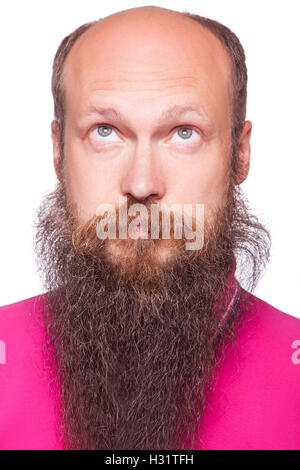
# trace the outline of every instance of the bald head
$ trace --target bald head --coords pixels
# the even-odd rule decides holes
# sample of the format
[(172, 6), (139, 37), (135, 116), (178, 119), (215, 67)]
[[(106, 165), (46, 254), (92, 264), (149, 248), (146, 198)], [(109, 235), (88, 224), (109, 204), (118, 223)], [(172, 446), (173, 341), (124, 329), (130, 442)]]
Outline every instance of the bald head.
[(231, 63), (229, 55), (222, 43), (211, 31), (201, 25), (178, 12), (158, 7), (141, 7), (127, 10), (113, 14), (96, 23), (78, 39), (72, 48), (66, 60), (64, 67), (64, 81), (66, 93), (71, 96), (70, 102), (77, 93), (77, 88), (82, 90), (88, 83), (107, 82), (108, 88), (115, 83), (124, 88), (130, 83), (135, 86), (135, 90), (174, 85), (177, 79), (192, 86), (205, 87), (206, 92), (213, 94), (218, 102), (228, 99), (232, 81), (231, 74)]
[[(123, 28), (124, 35), (121, 39), (121, 45), (128, 34), (123, 27), (135, 32), (136, 38), (139, 29), (142, 39), (146, 36), (156, 36), (159, 30), (160, 34), (163, 30), (170, 33), (174, 30), (183, 38), (188, 28), (206, 29), (206, 34), (212, 33), (215, 39), (218, 39), (223, 48), (223, 52), (227, 52), (231, 63), (230, 91), (232, 92), (232, 140), (233, 148), (237, 147), (237, 142), (244, 124), (246, 109), (247, 83), (247, 71), (243, 47), (235, 34), (226, 26), (214, 20), (186, 12), (180, 12), (155, 6), (144, 6), (118, 12), (95, 21), (81, 25), (62, 41), (56, 53), (53, 65), (52, 87), (55, 115), (58, 127), (60, 145), (63, 153), (64, 139), (65, 99), (63, 73), (65, 66), (66, 59), (74, 45), (83, 34), (91, 29), (98, 28), (119, 29)], [(184, 55), (188, 54), (190, 47), (184, 49)], [(164, 47), (165, 43), (159, 44), (159, 48)], [(195, 41), (199, 43), (199, 36)], [(161, 39), (161, 34), (157, 37)]]

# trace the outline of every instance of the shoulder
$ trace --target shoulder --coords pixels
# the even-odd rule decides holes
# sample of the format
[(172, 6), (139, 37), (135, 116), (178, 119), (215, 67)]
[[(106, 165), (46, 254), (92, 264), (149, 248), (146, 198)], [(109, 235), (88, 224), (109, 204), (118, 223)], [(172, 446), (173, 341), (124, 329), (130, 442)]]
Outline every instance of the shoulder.
[(0, 306), (0, 323), (2, 327), (9, 326), (10, 323), (16, 320), (20, 321), (24, 318), (30, 317), (36, 313), (40, 311), (41, 306), (45, 298), (45, 294), (41, 294), (29, 298), (12, 303), (6, 305)]
[(243, 395), (245, 402), (245, 410), (249, 405), (252, 410), (251, 421), (255, 415), (254, 421), (257, 425), (259, 418), (269, 422), (270, 427), (268, 432), (274, 438), (274, 432), (276, 428), (276, 435), (282, 437), (281, 444), (285, 442), (282, 433), (290, 430), (291, 443), (286, 445), (299, 445), (300, 397), (299, 393), (300, 381), (300, 320), (295, 317), (280, 310), (252, 294), (250, 301), (249, 311), (240, 336), (238, 340), (237, 366), (233, 375), (237, 381), (236, 396)]
[(296, 328), (299, 333), (300, 331), (300, 319), (291, 313), (286, 313), (278, 309), (272, 305), (261, 299), (251, 294), (251, 300), (250, 309), (256, 312), (257, 316), (257, 320), (263, 323), (265, 328), (272, 328), (276, 333), (276, 331), (280, 334), (284, 334)]
[(42, 321), (41, 309), (44, 298), (44, 293), (21, 301), (0, 307), (0, 414), (1, 418), (0, 435), (0, 449), (56, 449), (59, 445), (56, 437), (55, 418), (55, 406), (56, 395), (51, 393), (49, 386), (50, 382), (47, 366), (45, 362), (43, 349), (45, 342), (44, 329)]
[(42, 299), (45, 295), (46, 294), (41, 294), (29, 298), (12, 303), (1, 306), (0, 307), (0, 320), (6, 315), (7, 317), (16, 313), (28, 312), (30, 310), (35, 309), (40, 299)]
[[(283, 312), (265, 301), (251, 294), (247, 317), (245, 321), (244, 327), (241, 339), (247, 343), (249, 350), (249, 354), (255, 353), (255, 357), (260, 356), (261, 360), (268, 363), (277, 364), (277, 374), (280, 368), (285, 364), (285, 370), (290, 370), (295, 372), (294, 368), (287, 367), (300, 363), (300, 319), (290, 314)], [(300, 377), (299, 370), (298, 372), (298, 380)]]
[(43, 330), (40, 316), (41, 308), (43, 304), (45, 294), (41, 294), (17, 302), (6, 305), (0, 307), (0, 363), (6, 363), (8, 357), (13, 358), (17, 358), (23, 353), (31, 348), (35, 341), (41, 338), (41, 334)]
[[(236, 343), (227, 349), (227, 353), (218, 370), (216, 377), (215, 388), (211, 398), (212, 407), (207, 413), (207, 436), (208, 448), (231, 449), (299, 449), (300, 397), (299, 393), (300, 381), (300, 319), (283, 312), (255, 296), (250, 294), (250, 301), (242, 316), (242, 322), (236, 337)], [(242, 289), (242, 299), (247, 297), (248, 293)]]

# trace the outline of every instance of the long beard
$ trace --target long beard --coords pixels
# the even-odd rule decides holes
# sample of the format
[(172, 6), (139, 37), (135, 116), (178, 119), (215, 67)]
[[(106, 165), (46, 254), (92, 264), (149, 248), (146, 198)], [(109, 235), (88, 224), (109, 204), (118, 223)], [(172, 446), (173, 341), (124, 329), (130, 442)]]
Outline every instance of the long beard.
[[(95, 235), (95, 219), (81, 226), (76, 220), (66, 200), (64, 184), (59, 183), (55, 191), (45, 198), (39, 210), (36, 237), (38, 263), (43, 274), (47, 295), (44, 307), (44, 319), (47, 336), (45, 351), (49, 365), (49, 372), (54, 378), (60, 392), (59, 421), (64, 448), (79, 449), (191, 449), (199, 446), (201, 418), (204, 412), (215, 369), (222, 357), (228, 343), (232, 344), (242, 320), (246, 302), (241, 303), (233, 320), (220, 332), (220, 317), (227, 309), (232, 293), (228, 287), (235, 265), (235, 252), (244, 252), (249, 256), (243, 265), (248, 267), (248, 289), (253, 290), (268, 258), (269, 250), (269, 233), (248, 211), (234, 184), (230, 185), (225, 206), (217, 213), (206, 237), (204, 247), (197, 252), (185, 250), (181, 242), (169, 241), (177, 256), (163, 266), (153, 265), (153, 256), (160, 240), (142, 240), (130, 242), (129, 258), (136, 260), (131, 270), (111, 257), (111, 241), (100, 241)], [(115, 246), (126, 251), (125, 241), (115, 241)]]

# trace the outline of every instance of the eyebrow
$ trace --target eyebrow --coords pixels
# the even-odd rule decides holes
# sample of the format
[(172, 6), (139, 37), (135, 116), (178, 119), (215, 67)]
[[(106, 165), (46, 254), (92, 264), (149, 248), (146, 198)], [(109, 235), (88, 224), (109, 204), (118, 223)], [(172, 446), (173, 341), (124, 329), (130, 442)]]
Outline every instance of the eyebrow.
[[(174, 105), (174, 106), (162, 112), (160, 116), (160, 119), (164, 120), (178, 118), (188, 112), (194, 112), (208, 123), (211, 123), (211, 120), (203, 108), (199, 108), (190, 105), (186, 106), (178, 105)], [(98, 106), (93, 105), (89, 105), (85, 113), (85, 117), (92, 115), (100, 115), (106, 118), (114, 118), (119, 121), (125, 121), (125, 117), (121, 113), (115, 109), (111, 107), (106, 108)]]

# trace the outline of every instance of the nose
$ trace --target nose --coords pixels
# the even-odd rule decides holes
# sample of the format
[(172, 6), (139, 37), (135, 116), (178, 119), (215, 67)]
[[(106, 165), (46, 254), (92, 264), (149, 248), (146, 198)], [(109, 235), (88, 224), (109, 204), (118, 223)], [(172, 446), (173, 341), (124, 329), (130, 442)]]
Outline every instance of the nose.
[(165, 184), (163, 172), (158, 160), (153, 153), (150, 146), (145, 146), (138, 145), (136, 150), (124, 172), (121, 182), (121, 186), (120, 188), (122, 195), (131, 196), (138, 200), (144, 200), (148, 198), (157, 199), (161, 199), (165, 193)]

